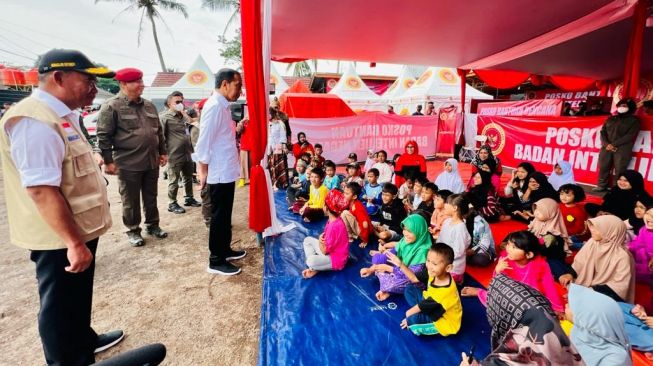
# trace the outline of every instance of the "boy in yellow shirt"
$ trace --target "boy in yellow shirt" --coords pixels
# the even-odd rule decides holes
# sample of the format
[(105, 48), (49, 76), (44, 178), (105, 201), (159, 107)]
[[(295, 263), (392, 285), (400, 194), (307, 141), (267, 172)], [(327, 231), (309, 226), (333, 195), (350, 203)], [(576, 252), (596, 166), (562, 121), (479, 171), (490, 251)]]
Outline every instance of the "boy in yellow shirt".
[(328, 190), (323, 184), (323, 182), (325, 175), (324, 170), (320, 168), (315, 168), (311, 171), (309, 179), (310, 180), (309, 199), (299, 212), (303, 217), (305, 222), (313, 222), (324, 218), (324, 213), (323, 209)]

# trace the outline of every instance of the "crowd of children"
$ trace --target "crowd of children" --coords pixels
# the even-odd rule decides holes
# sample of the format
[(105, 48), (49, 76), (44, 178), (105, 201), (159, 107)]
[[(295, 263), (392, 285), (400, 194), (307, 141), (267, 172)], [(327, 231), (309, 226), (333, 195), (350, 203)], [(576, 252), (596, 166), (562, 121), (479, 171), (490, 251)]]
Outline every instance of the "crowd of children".
[[(594, 326), (621, 326), (625, 338), (622, 349), (633, 348), (653, 353), (653, 320), (641, 305), (634, 305), (635, 280), (650, 284), (653, 277), (653, 200), (644, 189), (642, 175), (631, 169), (620, 175), (601, 205), (584, 204), (585, 192), (575, 182), (570, 164), (562, 160), (556, 163), (549, 178), (528, 163), (521, 163), (499, 198), (497, 177), (501, 175), (500, 163), (488, 148), (483, 148), (474, 162), (473, 174), (468, 184), (463, 183), (455, 159), (446, 160), (442, 173), (431, 183), (421, 171), (421, 159), (413, 159), (416, 165), (402, 172), (399, 187), (394, 182), (392, 162), (386, 162), (387, 152), (369, 150), (363, 174), (355, 154), (350, 154), (345, 175), (338, 175), (333, 161), (300, 156), (292, 183), (287, 192), (289, 208), (308, 222), (328, 218), (322, 235), (304, 240), (307, 268), (301, 275), (309, 279), (321, 271), (339, 270), (345, 267), (350, 244), (357, 240), (361, 248), (379, 242), (369, 250), (371, 264), (359, 270), (361, 277), (376, 276), (379, 284), (376, 300), (384, 301), (394, 294), (402, 294), (410, 307), (400, 326), (418, 335), (450, 335), (459, 332), (463, 311), (460, 296), (475, 296), (487, 307), (495, 350), (489, 358), (502, 359), (501, 347), (507, 347), (509, 338), (517, 337), (523, 330), (541, 326), (532, 316), (548, 319), (552, 325), (547, 331), (555, 333), (561, 329), (557, 319), (577, 320), (570, 336), (573, 344), (560, 338), (558, 346), (568, 348), (567, 356), (550, 353), (548, 360), (567, 360), (560, 364), (575, 364), (581, 358), (590, 359), (597, 355), (586, 355), (592, 347), (579, 334), (586, 332), (605, 341), (610, 338), (592, 330)], [(614, 302), (611, 313), (594, 320), (599, 323), (621, 318), (620, 324), (583, 325), (590, 309), (579, 304), (578, 287), (587, 288), (596, 294), (598, 303)], [(507, 328), (498, 307), (506, 287), (526, 289), (519, 296), (505, 301), (534, 304), (533, 310), (510, 315), (511, 325)], [(494, 265), (494, 276), (489, 290), (472, 287), (457, 288), (463, 283), (467, 265), (482, 267)], [(528, 229), (511, 233), (496, 247), (489, 223), (512, 218), (528, 222)], [(561, 289), (570, 285), (569, 303), (566, 308)], [(564, 358), (574, 354), (579, 358)]]

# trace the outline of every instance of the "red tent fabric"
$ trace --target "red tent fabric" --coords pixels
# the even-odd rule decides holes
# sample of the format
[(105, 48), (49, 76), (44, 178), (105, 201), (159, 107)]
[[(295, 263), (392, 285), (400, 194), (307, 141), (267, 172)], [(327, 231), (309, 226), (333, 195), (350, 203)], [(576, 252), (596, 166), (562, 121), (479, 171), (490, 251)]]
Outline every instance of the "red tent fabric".
[(284, 93), (311, 93), (311, 92), (307, 86), (300, 80), (296, 80), (293, 84), (293, 85), (288, 88)]
[(267, 184), (265, 173), (259, 162), (264, 158), (265, 149), (267, 145), (267, 132), (268, 116), (263, 62), (262, 21), (261, 0), (241, 0), (241, 6), (242, 45), (244, 81), (248, 88), (246, 96), (249, 107), (250, 121), (248, 125), (248, 132), (252, 141), (259, 142), (251, 144), (250, 157), (252, 166), (250, 172), (249, 228), (257, 232), (262, 232), (272, 224)]
[(356, 114), (342, 99), (335, 95), (329, 94), (283, 93), (279, 99), (281, 110), (290, 117), (303, 118), (322, 118), (337, 117), (354, 116)]
[(490, 86), (500, 89), (511, 89), (520, 85), (528, 79), (530, 75), (528, 72), (509, 70), (484, 70), (478, 69), (473, 72), (484, 82)]

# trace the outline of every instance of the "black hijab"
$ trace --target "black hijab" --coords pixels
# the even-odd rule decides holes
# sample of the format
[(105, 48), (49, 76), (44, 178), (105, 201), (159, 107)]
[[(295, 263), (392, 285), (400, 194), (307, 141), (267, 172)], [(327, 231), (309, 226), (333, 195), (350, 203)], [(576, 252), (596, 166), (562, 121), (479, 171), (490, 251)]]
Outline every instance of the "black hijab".
[(644, 189), (644, 181), (643, 177), (638, 171), (632, 170), (627, 170), (618, 177), (625, 177), (631, 185), (631, 189), (625, 190), (619, 188), (618, 184), (615, 184), (605, 196), (601, 209), (604, 211), (614, 214), (624, 220), (628, 219), (633, 213), (635, 205), (639, 197), (644, 195), (648, 195)]
[[(480, 174), (482, 181), (480, 185), (473, 185), (469, 190), (468, 198), (474, 207), (477, 211), (481, 209), (487, 205), (487, 199), (490, 191), (494, 189), (491, 180), (492, 174), (482, 170), (480, 170), (476, 173)], [(473, 175), (471, 179), (475, 179)]]
[(524, 192), (528, 189), (528, 184), (530, 179), (534, 179), (539, 185), (539, 189), (532, 191), (529, 200), (532, 202), (536, 202), (544, 198), (549, 198), (553, 199), (557, 202), (559, 202), (559, 195), (557, 192), (549, 182), (545, 174), (538, 172), (534, 172), (527, 178), (526, 182), (522, 188)]
[[(628, 221), (633, 228), (634, 234), (635, 232), (636, 236), (640, 229), (644, 226), (644, 222), (643, 218), (637, 218), (634, 213), (634, 208), (629, 218), (628, 217)], [(649, 207), (653, 205), (653, 198), (645, 192), (637, 198), (635, 202), (641, 202), (645, 207)]]
[[(523, 168), (527, 173), (527, 177), (525, 178), (526, 184), (530, 175), (532, 175), (536, 170), (534, 166), (531, 163), (527, 162), (522, 162), (516, 167), (519, 168)], [(513, 178), (513, 183), (522, 183), (520, 182), (521, 180), (517, 177)]]

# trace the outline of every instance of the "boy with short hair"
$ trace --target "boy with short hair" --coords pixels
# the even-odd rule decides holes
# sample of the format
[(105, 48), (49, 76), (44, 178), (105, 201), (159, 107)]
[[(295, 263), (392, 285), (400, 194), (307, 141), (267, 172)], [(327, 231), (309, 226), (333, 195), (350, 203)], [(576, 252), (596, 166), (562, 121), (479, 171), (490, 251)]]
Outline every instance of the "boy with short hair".
[(348, 164), (350, 164), (354, 163), (358, 164), (357, 154), (352, 152), (348, 156)]
[(324, 213), (323, 209), (328, 189), (323, 185), (324, 171), (320, 168), (313, 168), (310, 175), (309, 199), (299, 211), (298, 213), (302, 215), (305, 222), (312, 222), (324, 218)]
[(371, 168), (367, 173), (367, 182), (364, 187), (361, 199), (366, 202), (366, 209), (369, 216), (375, 216), (379, 211), (382, 203), (381, 198), (381, 194), (383, 187), (377, 180), (379, 175), (379, 171), (375, 168)]
[(421, 193), (421, 197), (422, 201), (419, 205), (416, 211), (417, 211), (424, 217), (427, 222), (429, 222), (433, 213), (434, 209), (434, 198), (438, 191), (438, 186), (431, 182), (427, 182), (423, 187)]
[(458, 333), (461, 326), (463, 309), (456, 284), (450, 273), (453, 269), (454, 252), (452, 248), (443, 243), (434, 243), (428, 251), (426, 264), (424, 270), (414, 274), (409, 268), (402, 264), (395, 255), (389, 254), (389, 260), (394, 263), (395, 259), (401, 264), (400, 269), (410, 280), (413, 284), (427, 287), (425, 291), (413, 285), (407, 287), (404, 293), (405, 299), (411, 308), (405, 313), (406, 317), (401, 323), (402, 329), (408, 329), (416, 335), (433, 335), (438, 334), (446, 336)]
[(344, 189), (347, 184), (353, 182), (358, 183), (362, 188), (365, 183), (360, 175), (360, 166), (356, 163), (349, 163), (346, 167), (346, 172), (347, 174), (345, 178), (341, 183), (341, 189), (345, 190)]
[(434, 210), (430, 220), (429, 231), (432, 235), (433, 239), (438, 239), (443, 224), (445, 220), (451, 217), (444, 210), (444, 204), (449, 196), (453, 194), (450, 190), (439, 190), (438, 191), (434, 198)]
[(308, 166), (305, 161), (300, 159), (297, 163), (295, 168), (296, 174), (292, 179), (291, 183), (286, 191), (286, 198), (290, 208), (294, 205), (298, 197), (298, 195), (305, 187), (308, 193), (308, 184), (307, 171)]
[(369, 241), (370, 230), (372, 229), (372, 223), (366, 209), (360, 200), (359, 200), (362, 190), (361, 186), (356, 182), (352, 182), (347, 184), (344, 190), (344, 197), (349, 203), (348, 210), (343, 211), (341, 216), (347, 227), (350, 241), (358, 237), (361, 240), (360, 247), (365, 248)]
[(379, 171), (379, 175), (378, 179), (379, 183), (384, 183), (391, 182), (394, 171), (392, 167), (386, 162), (387, 156), (387, 152), (383, 150), (377, 151), (378, 161), (373, 167)]
[(404, 203), (408, 202), (412, 202), (414, 195), (414, 190), (413, 192), (414, 184), (414, 179), (412, 178), (407, 178), (405, 181), (399, 188), (398, 198), (404, 202)]
[(340, 186), (340, 177), (336, 173), (336, 166), (334, 162), (330, 160), (325, 160), (324, 167), (326, 176), (324, 180), (324, 184), (329, 191)]
[(413, 188), (414, 197), (411, 205), (406, 207), (408, 214), (418, 209), (419, 205), (422, 201), (422, 197), (421, 194), (424, 186), (429, 182), (426, 178), (422, 177), (418, 177), (414, 179)]
[(401, 223), (407, 216), (406, 210), (405, 210), (401, 201), (397, 199), (398, 189), (393, 183), (384, 183), (381, 196), (382, 198), (382, 203), (378, 222), (373, 222), (376, 235), (379, 239), (379, 243), (386, 243), (400, 240), (402, 231)]
[(322, 156), (323, 152), (323, 148), (321, 144), (317, 143), (314, 145), (315, 154), (313, 157), (311, 165), (315, 167), (324, 168), (325, 158)]

